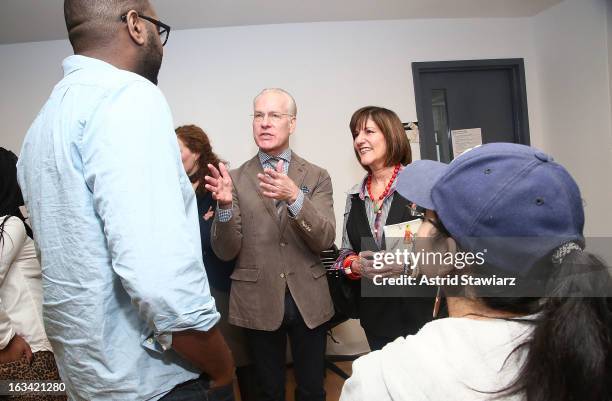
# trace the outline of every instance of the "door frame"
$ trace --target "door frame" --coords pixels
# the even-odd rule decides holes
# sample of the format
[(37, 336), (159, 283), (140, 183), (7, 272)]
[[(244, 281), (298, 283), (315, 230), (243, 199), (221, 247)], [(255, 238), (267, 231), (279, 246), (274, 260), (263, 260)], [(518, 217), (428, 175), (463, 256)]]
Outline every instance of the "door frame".
[(424, 133), (434, 128), (429, 126), (430, 121), (425, 121), (425, 106), (422, 102), (421, 74), (435, 72), (449, 72), (491, 70), (510, 70), (514, 124), (516, 128), (515, 139), (516, 143), (530, 145), (530, 140), (525, 75), (524, 58), (511, 58), (509, 59), (490, 59), (468, 60), (421, 62), (412, 62), (412, 68), (417, 118), (419, 128), (421, 159), (438, 160), (434, 145), (432, 153), (429, 149), (429, 143), (432, 138), (428, 138)]

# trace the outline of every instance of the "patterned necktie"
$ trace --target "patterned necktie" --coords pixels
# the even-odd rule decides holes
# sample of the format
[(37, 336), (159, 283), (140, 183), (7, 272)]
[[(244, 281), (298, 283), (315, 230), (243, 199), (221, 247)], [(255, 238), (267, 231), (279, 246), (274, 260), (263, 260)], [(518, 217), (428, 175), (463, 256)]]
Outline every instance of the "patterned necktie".
[[(279, 200), (274, 200), (274, 203), (277, 210), (277, 215), (280, 217), (282, 210), (283, 210), (284, 202)], [(268, 159), (267, 163), (271, 166), (272, 169), (276, 170), (277, 165), (281, 159), (276, 157), (275, 157)]]

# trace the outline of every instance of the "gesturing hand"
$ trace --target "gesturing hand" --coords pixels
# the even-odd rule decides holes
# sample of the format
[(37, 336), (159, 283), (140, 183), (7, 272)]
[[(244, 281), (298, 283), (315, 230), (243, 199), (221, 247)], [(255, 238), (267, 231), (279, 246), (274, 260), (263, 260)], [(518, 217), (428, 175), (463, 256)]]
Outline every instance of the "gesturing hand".
[(257, 176), (260, 182), (260, 187), (264, 196), (274, 199), (287, 202), (289, 204), (295, 202), (299, 193), (299, 189), (293, 181), (287, 175), (283, 173), (283, 165), (284, 161), (280, 160), (277, 164), (275, 169), (265, 169), (263, 174), (259, 173)]
[(19, 335), (15, 335), (9, 342), (7, 346), (2, 350), (0, 350), (0, 364), (4, 364), (20, 360), (21, 358), (25, 356), (28, 362), (31, 363), (32, 357), (32, 352), (30, 347), (28, 343)]
[(211, 205), (208, 210), (203, 216), (204, 220), (207, 221), (214, 216), (214, 211)]
[(374, 266), (374, 252), (370, 251), (363, 251), (359, 253), (359, 258), (352, 264), (354, 265), (358, 264), (358, 268), (356, 270), (364, 277), (371, 279), (378, 275), (385, 277), (391, 276), (395, 274), (394, 266), (384, 264), (383, 266), (377, 267)]
[(226, 209), (232, 207), (232, 188), (233, 186), (231, 177), (223, 163), (219, 163), (219, 169), (208, 163), (208, 167), (213, 177), (207, 175), (205, 178), (206, 183), (205, 188), (212, 193), (213, 197), (218, 203), (220, 208)]

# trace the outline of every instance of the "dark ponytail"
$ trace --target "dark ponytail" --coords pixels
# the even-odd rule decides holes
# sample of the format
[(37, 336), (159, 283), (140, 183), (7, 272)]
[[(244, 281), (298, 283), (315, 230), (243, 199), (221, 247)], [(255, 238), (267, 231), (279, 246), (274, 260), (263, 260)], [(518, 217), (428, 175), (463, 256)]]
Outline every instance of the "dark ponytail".
[[(612, 278), (607, 267), (596, 257), (580, 250), (572, 250), (560, 264), (553, 267), (557, 270), (553, 285), (548, 291), (549, 296), (539, 300), (535, 319), (530, 320), (535, 326), (532, 337), (514, 351), (527, 348), (526, 359), (515, 382), (508, 388), (502, 391), (503, 395), (523, 394), (526, 401), (612, 401), (612, 297)], [(514, 308), (503, 303), (513, 303), (510, 299), (481, 298), (486, 305), (496, 309), (509, 310)]]
[(11, 151), (0, 147), (0, 216), (8, 216), (0, 222), (0, 246), (2, 241), (2, 236), (7, 218), (13, 216), (17, 217), (23, 221), (28, 237), (33, 238), (32, 230), (25, 222), (25, 218), (18, 207), (24, 205), (22, 194), (17, 181), (17, 168), (16, 170), (17, 156)]

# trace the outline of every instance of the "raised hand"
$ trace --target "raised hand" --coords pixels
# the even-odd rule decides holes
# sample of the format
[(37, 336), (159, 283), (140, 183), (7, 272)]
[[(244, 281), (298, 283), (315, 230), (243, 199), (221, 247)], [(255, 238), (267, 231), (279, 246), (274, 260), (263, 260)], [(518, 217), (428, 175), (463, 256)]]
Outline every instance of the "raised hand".
[(207, 221), (214, 216), (214, 211), (211, 205), (208, 210), (203, 216), (204, 220)]
[(211, 164), (207, 164), (212, 176), (207, 175), (205, 178), (206, 183), (205, 188), (212, 193), (214, 199), (217, 201), (220, 208), (227, 209), (232, 207), (232, 190), (233, 186), (231, 177), (226, 167), (223, 163), (219, 163), (219, 170)]
[(289, 204), (295, 202), (299, 193), (299, 189), (295, 183), (287, 175), (283, 173), (283, 165), (284, 161), (280, 160), (277, 164), (275, 169), (265, 169), (263, 174), (258, 174), (257, 176), (260, 182), (260, 187), (264, 196), (277, 200), (285, 201)]
[(371, 279), (378, 275), (384, 277), (395, 275), (396, 273), (394, 266), (385, 264), (382, 266), (375, 266), (374, 257), (374, 252), (370, 251), (363, 251), (359, 253), (359, 258), (351, 264), (351, 270), (352, 270), (364, 277)]

